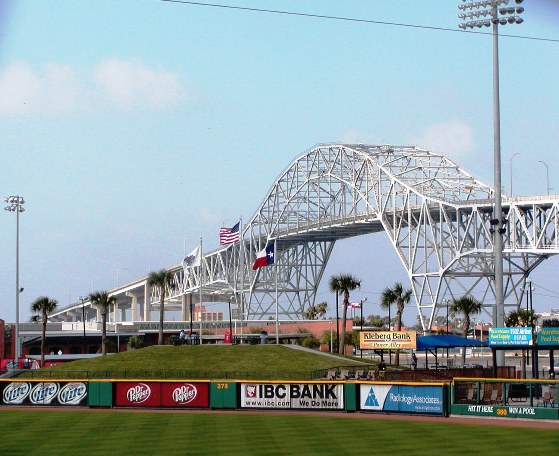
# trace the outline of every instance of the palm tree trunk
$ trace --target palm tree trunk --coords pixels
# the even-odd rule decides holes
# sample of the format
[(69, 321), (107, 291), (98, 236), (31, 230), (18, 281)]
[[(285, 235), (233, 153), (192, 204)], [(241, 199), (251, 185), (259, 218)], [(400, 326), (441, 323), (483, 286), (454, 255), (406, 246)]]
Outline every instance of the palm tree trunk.
[(339, 296), (337, 290), (336, 293), (336, 348), (338, 351), (339, 354)]
[[(471, 325), (470, 314), (466, 312), (464, 312), (465, 322), (464, 320), (465, 325), (464, 332), (464, 338), (466, 338), (467, 340), (469, 330)], [(466, 362), (466, 347), (463, 347), (463, 352), (462, 356), (463, 360), (463, 366)], [(481, 341), (481, 336), (480, 339)]]
[(342, 325), (340, 337), (339, 348), (338, 354), (345, 354), (345, 342), (346, 326), (347, 310), (349, 298), (349, 293), (344, 293), (344, 298), (342, 306)]
[[(400, 305), (398, 305), (397, 312), (397, 331), (401, 331), (401, 325), (402, 311)], [(400, 360), (400, 350), (395, 350), (394, 363), (394, 365), (399, 366)]]
[(164, 291), (162, 286), (162, 289), (160, 303), (160, 319), (158, 339), (158, 345), (163, 345), (163, 332), (164, 312), (164, 304), (165, 296)]
[(106, 311), (102, 313), (102, 356), (106, 356), (106, 315)]
[[(43, 316), (42, 334), (41, 345), (41, 367), (44, 367), (45, 363), (45, 355), (46, 335), (46, 320)], [(16, 360), (16, 363), (19, 363), (19, 360)]]

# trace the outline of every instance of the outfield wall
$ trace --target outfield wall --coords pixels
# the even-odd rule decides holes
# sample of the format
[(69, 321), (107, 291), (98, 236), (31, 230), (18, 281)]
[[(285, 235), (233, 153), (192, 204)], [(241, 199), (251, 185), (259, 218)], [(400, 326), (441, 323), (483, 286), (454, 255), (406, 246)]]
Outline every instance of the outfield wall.
[(118, 408), (231, 409), (298, 410), (345, 412), (426, 414), (447, 415), (447, 408), (445, 401), (447, 385), (443, 383), (410, 383), (319, 381), (312, 382), (290, 381), (232, 381), (122, 380), (108, 380), (71, 382), (66, 380), (51, 380), (47, 381), (12, 379), (0, 381), (0, 405), (11, 406), (78, 406)]
[(165, 409), (249, 410), (267, 410), (288, 411), (292, 410), (432, 415), (444, 416), (455, 415), (489, 416), (499, 418), (523, 418), (559, 420), (559, 409), (555, 395), (559, 381), (487, 379), (456, 379), (451, 383), (402, 382), (300, 381), (221, 381), (199, 380), (186, 381), (170, 380), (106, 380), (72, 381), (66, 379), (45, 381), (18, 379), (0, 379), (0, 406), (30, 406)]

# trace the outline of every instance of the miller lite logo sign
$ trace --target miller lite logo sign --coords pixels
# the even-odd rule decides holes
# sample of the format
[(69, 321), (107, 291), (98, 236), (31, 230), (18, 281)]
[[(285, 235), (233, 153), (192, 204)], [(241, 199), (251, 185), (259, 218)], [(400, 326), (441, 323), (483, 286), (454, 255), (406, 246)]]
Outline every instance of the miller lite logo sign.
[(139, 404), (144, 402), (150, 398), (151, 392), (151, 388), (146, 383), (140, 383), (136, 385), (129, 388), (126, 394), (128, 401), (134, 404)]
[(31, 389), (30, 384), (26, 382), (12, 382), (4, 389), (3, 396), (3, 400), (5, 404), (21, 404), (25, 400), (29, 393)]
[(61, 388), (58, 399), (61, 405), (77, 405), (86, 397), (87, 393), (87, 388), (85, 383), (79, 382), (72, 382), (68, 383)]
[(197, 394), (197, 389), (194, 385), (190, 384), (185, 384), (181, 386), (174, 389), (172, 393), (172, 397), (174, 402), (178, 404), (183, 404), (181, 405), (187, 404), (191, 402), (196, 398)]
[(59, 389), (58, 383), (51, 382), (37, 383), (32, 389), (30, 395), (30, 402), (33, 404), (50, 404), (54, 398), (55, 399)]

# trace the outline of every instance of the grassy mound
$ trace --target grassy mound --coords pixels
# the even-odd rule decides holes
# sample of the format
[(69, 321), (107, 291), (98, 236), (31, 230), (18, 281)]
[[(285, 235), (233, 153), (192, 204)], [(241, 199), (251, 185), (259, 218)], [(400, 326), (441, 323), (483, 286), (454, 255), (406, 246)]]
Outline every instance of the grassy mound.
[(69, 378), (73, 379), (102, 378), (134, 378), (173, 379), (179, 378), (202, 379), (312, 379), (314, 371), (333, 368), (340, 365), (347, 366), (359, 365), (356, 362), (342, 358), (338, 359), (276, 345), (200, 345), (179, 347), (171, 346), (155, 346), (92, 359), (70, 362), (26, 373), (23, 377), (42, 378)]

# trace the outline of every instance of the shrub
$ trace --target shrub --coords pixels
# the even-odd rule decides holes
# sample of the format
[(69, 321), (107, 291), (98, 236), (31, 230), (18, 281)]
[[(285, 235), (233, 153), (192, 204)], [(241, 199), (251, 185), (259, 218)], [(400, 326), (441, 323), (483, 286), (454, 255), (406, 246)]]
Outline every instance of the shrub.
[(303, 347), (310, 348), (314, 349), (319, 347), (320, 345), (320, 340), (314, 336), (310, 336), (305, 338), (301, 340), (301, 344)]
[(145, 345), (144, 340), (137, 336), (131, 336), (129, 339), (127, 344), (130, 349), (139, 349), (144, 347)]

